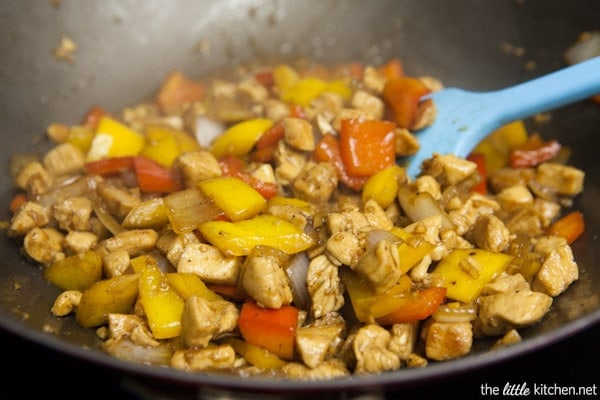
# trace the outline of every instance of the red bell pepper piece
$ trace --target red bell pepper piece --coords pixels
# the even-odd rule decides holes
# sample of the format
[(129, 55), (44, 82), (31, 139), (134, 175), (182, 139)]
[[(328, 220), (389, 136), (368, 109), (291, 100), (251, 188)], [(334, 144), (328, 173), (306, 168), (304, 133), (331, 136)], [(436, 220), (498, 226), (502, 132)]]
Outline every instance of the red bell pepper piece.
[(345, 185), (357, 191), (360, 190), (368, 179), (368, 177), (364, 177), (350, 176), (347, 172), (341, 155), (340, 144), (337, 138), (330, 134), (325, 134), (317, 144), (312, 156), (316, 161), (323, 162), (330, 162), (334, 167), (337, 173), (338, 179)]
[(92, 105), (88, 110), (83, 120), (82, 125), (92, 130), (96, 129), (101, 118), (108, 115), (107, 111), (101, 107), (97, 105)]
[(377, 68), (378, 72), (386, 78), (389, 79), (396, 79), (404, 76), (404, 68), (402, 63), (399, 58), (393, 58)]
[(88, 162), (85, 164), (85, 168), (88, 173), (97, 175), (106, 176), (116, 174), (127, 171), (133, 169), (134, 157), (130, 156), (125, 156), (121, 157), (115, 157), (109, 158)]
[(9, 209), (13, 214), (17, 212), (27, 201), (28, 197), (26, 193), (17, 193), (11, 200), (9, 205)]
[(573, 243), (585, 230), (585, 223), (583, 215), (580, 211), (572, 211), (561, 218), (548, 227), (547, 232), (549, 235), (553, 235), (565, 238), (568, 244)]
[(397, 323), (407, 323), (422, 320), (430, 316), (439, 306), (444, 301), (446, 294), (446, 288), (440, 287), (433, 287), (419, 291), (410, 293), (399, 299), (398, 308), (394, 312), (376, 319), (377, 322), (382, 325), (391, 325)]
[(243, 162), (234, 156), (224, 156), (219, 161), (222, 171), (225, 176), (236, 177), (240, 179), (252, 187), (262, 195), (267, 200), (275, 196), (278, 191), (278, 187), (275, 183), (262, 181), (243, 171)]
[(467, 156), (467, 159), (477, 164), (477, 170), (479, 174), (481, 179), (479, 183), (473, 188), (473, 191), (485, 195), (487, 192), (487, 179), (486, 162), (485, 155), (481, 153), (472, 153)]
[(236, 285), (221, 284), (211, 283), (206, 283), (207, 287), (214, 292), (226, 298), (236, 301), (242, 301), (246, 300), (246, 296), (239, 291)]
[(181, 190), (183, 187), (180, 177), (176, 174), (174, 170), (165, 168), (152, 160), (142, 156), (138, 156), (133, 159), (133, 165), (139, 188), (144, 192), (153, 192), (170, 193)]
[(515, 168), (532, 167), (549, 160), (556, 156), (562, 147), (559, 142), (555, 140), (543, 141), (538, 134), (532, 134), (525, 145), (509, 152), (509, 163), (511, 167)]
[(205, 91), (205, 86), (203, 82), (195, 81), (188, 78), (179, 71), (172, 71), (163, 82), (156, 97), (156, 102), (161, 109), (165, 109), (188, 102), (202, 101), (204, 99)]
[(349, 175), (355, 176), (368, 177), (385, 168), (395, 164), (395, 135), (394, 130), (396, 126), (393, 122), (381, 120), (347, 119), (341, 121), (340, 140), (340, 150), (345, 169)]
[(245, 341), (251, 344), (267, 349), (283, 359), (291, 360), (294, 356), (295, 340), (299, 312), (297, 308), (293, 306), (283, 306), (278, 309), (271, 309), (259, 307), (254, 300), (248, 300), (242, 306), (238, 320), (238, 324), (240, 332)]
[(419, 80), (412, 77), (399, 77), (401, 78), (388, 79), (384, 87), (383, 93), (383, 97), (391, 109), (395, 120), (400, 128), (411, 129), (416, 116), (417, 110), (423, 96), (430, 93), (430, 89)]
[(277, 143), (279, 140), (283, 139), (285, 134), (285, 130), (284, 125), (282, 121), (279, 121), (274, 124), (260, 136), (255, 145), (256, 148), (259, 149), (270, 146)]

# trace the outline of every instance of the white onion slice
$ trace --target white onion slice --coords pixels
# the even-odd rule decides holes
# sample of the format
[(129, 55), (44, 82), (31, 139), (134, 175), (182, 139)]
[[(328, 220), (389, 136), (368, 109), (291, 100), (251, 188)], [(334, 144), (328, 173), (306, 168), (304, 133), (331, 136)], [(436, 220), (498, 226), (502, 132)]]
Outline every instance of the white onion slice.
[(431, 315), (433, 319), (439, 322), (457, 323), (458, 322), (469, 322), (476, 319), (478, 310), (476, 304), (461, 304), (452, 303), (448, 304), (442, 305)]
[(388, 231), (384, 230), (372, 230), (367, 233), (366, 238), (366, 251), (373, 249), (379, 242), (385, 240), (392, 243), (399, 241), (400, 239), (399, 237)]
[(215, 138), (221, 135), (225, 130), (225, 126), (220, 122), (210, 119), (205, 116), (200, 116), (196, 118), (195, 131), (195, 137), (198, 143), (204, 148), (208, 148)]
[(417, 193), (405, 188), (403, 188), (398, 191), (398, 197), (400, 205), (409, 218), (414, 222), (419, 221), (425, 218), (437, 215), (442, 216), (442, 228), (453, 229), (455, 226), (441, 206), (436, 201), (430, 193), (426, 192), (421, 192)]
[(294, 255), (288, 263), (285, 270), (291, 287), (293, 300), (294, 304), (299, 308), (303, 310), (309, 310), (310, 302), (311, 301), (306, 282), (306, 278), (308, 270), (309, 260), (308, 256), (305, 251)]

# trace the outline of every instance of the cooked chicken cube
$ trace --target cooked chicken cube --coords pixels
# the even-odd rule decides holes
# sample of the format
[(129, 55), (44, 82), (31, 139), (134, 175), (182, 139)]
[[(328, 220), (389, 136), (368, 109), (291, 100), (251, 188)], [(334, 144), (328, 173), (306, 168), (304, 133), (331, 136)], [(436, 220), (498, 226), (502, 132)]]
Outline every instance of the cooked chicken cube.
[(503, 336), (494, 343), (493, 347), (494, 349), (508, 346), (521, 342), (522, 339), (520, 334), (519, 333), (516, 329), (511, 329)]
[(320, 364), (314, 368), (311, 368), (297, 362), (288, 363), (282, 367), (282, 371), (287, 377), (291, 378), (316, 381), (317, 380), (324, 380), (344, 377), (350, 375), (350, 373), (343, 361), (335, 359), (330, 359)]
[(96, 191), (102, 200), (108, 211), (122, 219), (136, 206), (141, 202), (139, 194), (133, 194), (128, 191), (111, 185), (107, 183), (100, 183), (98, 186)]
[(523, 185), (515, 185), (503, 189), (496, 195), (496, 199), (502, 207), (503, 210), (509, 212), (509, 213), (525, 207), (531, 206), (533, 204), (534, 198), (529, 189)]
[(292, 186), (292, 191), (295, 197), (308, 201), (319, 202), (327, 202), (337, 187), (338, 182), (336, 170), (330, 163), (324, 162), (308, 162), (299, 174), (293, 181)]
[(501, 168), (490, 173), (488, 181), (491, 188), (494, 193), (498, 193), (507, 188), (515, 186), (521, 186), (526, 187), (530, 181), (535, 177), (535, 170), (532, 168), (520, 168), (516, 169), (505, 167), (507, 168)]
[(75, 290), (67, 290), (60, 293), (55, 300), (51, 309), (51, 312), (55, 315), (60, 317), (68, 315), (76, 311), (81, 299), (82, 292)]
[(358, 263), (352, 268), (360, 275), (367, 279), (377, 293), (384, 293), (392, 287), (396, 285), (402, 273), (400, 269), (400, 257), (398, 251), (398, 246), (393, 243), (386, 240), (380, 240), (374, 247), (363, 254)]
[(223, 300), (216, 300), (210, 301), (195, 295), (193, 295), (186, 300), (181, 320), (182, 331), (181, 336), (188, 347), (206, 347), (212, 339), (224, 333), (229, 332), (236, 328), (239, 315), (239, 311), (233, 303)]
[(54, 180), (52, 176), (40, 162), (35, 161), (29, 163), (22, 167), (15, 179), (15, 182), (17, 186), (34, 196), (44, 193), (51, 188)]
[(94, 233), (90, 232), (69, 231), (65, 236), (63, 245), (65, 250), (70, 253), (82, 253), (93, 248), (97, 244), (99, 240), (97, 236)]
[(156, 244), (156, 246), (167, 258), (175, 267), (178, 263), (181, 255), (186, 247), (191, 244), (199, 244), (200, 242), (199, 238), (192, 232), (178, 234), (172, 231), (168, 231), (159, 238)]
[(361, 250), (359, 240), (356, 236), (349, 232), (338, 232), (330, 236), (327, 240), (325, 248), (330, 259), (333, 262), (337, 265), (346, 265), (353, 266), (357, 263)]
[(152, 333), (144, 319), (136, 315), (131, 314), (109, 313), (108, 316), (108, 326), (110, 338), (118, 340), (126, 338), (137, 344), (141, 345), (154, 347), (159, 345), (159, 342), (153, 337)]
[(363, 207), (363, 212), (368, 222), (370, 227), (374, 230), (390, 230), (393, 226), (393, 222), (386, 214), (382, 207), (373, 199), (368, 199), (365, 203)]
[(332, 126), (333, 126), (335, 130), (339, 132), (341, 129), (341, 121), (348, 119), (358, 119), (373, 120), (374, 117), (369, 111), (360, 109), (352, 108), (342, 108), (336, 115), (332, 122)]
[(283, 305), (289, 305), (293, 300), (291, 290), (288, 279), (283, 266), (278, 258), (267, 254), (263, 255), (250, 255), (245, 261), (242, 274), (240, 278), (243, 286), (244, 290), (262, 306), (269, 308), (279, 308)]
[(456, 227), (456, 230), (459, 235), (464, 235), (468, 230), (472, 228), (476, 220), (482, 215), (490, 215), (501, 208), (498, 202), (474, 191), (470, 196), (462, 205), (459, 209), (448, 212), (449, 217)]
[(399, 323), (392, 325), (390, 330), (391, 336), (390, 342), (387, 348), (399, 356), (401, 360), (407, 360), (415, 350), (417, 338), (418, 323), (414, 322), (409, 323)]
[(269, 93), (266, 87), (253, 77), (240, 82), (237, 86), (237, 89), (240, 94), (245, 97), (250, 99), (250, 102), (257, 103), (265, 101), (268, 97)]
[(369, 324), (362, 327), (358, 330), (352, 343), (352, 347), (356, 360), (355, 374), (372, 373), (377, 373), (399, 369), (401, 365), (400, 356), (387, 348), (390, 344), (391, 338), (390, 332), (378, 325)]
[(409, 156), (414, 154), (420, 149), (420, 144), (417, 137), (408, 130), (403, 128), (398, 128), (394, 130), (395, 135), (394, 144), (395, 154), (398, 156)]
[(56, 229), (48, 227), (42, 228), (35, 227), (26, 233), (23, 242), (24, 249), (26, 254), (33, 259), (43, 265), (48, 265), (60, 257), (64, 257), (63, 248), (64, 235)]
[(431, 176), (425, 175), (427, 176), (421, 176), (417, 178), (415, 182), (415, 186), (418, 192), (427, 192), (437, 201), (441, 200), (442, 195), (439, 183)]
[(206, 179), (215, 178), (222, 175), (222, 170), (216, 158), (208, 151), (194, 151), (184, 153), (177, 158), (174, 164), (176, 169), (180, 172), (186, 187), (195, 187), (199, 181)]
[(432, 158), (425, 160), (422, 168), (423, 174), (431, 175), (439, 182), (442, 188), (459, 183), (476, 172), (477, 167), (475, 163), (465, 159), (456, 156), (452, 154), (440, 155), (442, 154), (434, 154)]
[(377, 93), (381, 93), (382, 92), (386, 82), (387, 82), (387, 78), (374, 67), (372, 66), (367, 66), (364, 68), (363, 79), (363, 84), (369, 89)]
[(343, 290), (338, 273), (338, 267), (333, 264), (325, 255), (321, 255), (312, 259), (309, 264), (306, 279), (306, 283), (312, 302), (311, 311), (313, 318), (320, 318), (333, 311), (339, 310), (344, 304)]
[(425, 349), (427, 357), (433, 360), (440, 361), (453, 359), (461, 357), (469, 353), (472, 347), (473, 335), (472, 323), (468, 322), (433, 322), (426, 328)]
[(543, 186), (549, 187), (561, 195), (570, 196), (575, 196), (582, 191), (585, 177), (585, 173), (578, 169), (570, 166), (554, 163), (547, 162), (539, 165), (536, 169), (535, 181)]
[(183, 273), (192, 273), (198, 275), (203, 281), (207, 282), (232, 285), (236, 284), (241, 266), (239, 257), (231, 256), (227, 256), (214, 246), (203, 243), (193, 243), (186, 246), (181, 254), (177, 266), (177, 271)]
[(292, 148), (286, 145), (284, 141), (279, 141), (273, 154), (273, 158), (275, 163), (275, 174), (280, 184), (287, 185), (296, 179), (300, 174), (304, 168), (307, 162), (303, 153), (292, 149)]
[(434, 121), (437, 114), (437, 108), (435, 102), (431, 99), (427, 99), (420, 102), (418, 105), (413, 122), (410, 128), (413, 131), (417, 131), (431, 125)]
[(131, 265), (131, 258), (127, 250), (119, 250), (112, 252), (108, 252), (103, 255), (103, 270), (105, 275), (109, 278), (120, 276), (124, 274), (128, 270)]
[(500, 252), (508, 246), (510, 239), (510, 232), (499, 218), (492, 214), (485, 214), (477, 218), (471, 230), (467, 233), (467, 237), (478, 247), (487, 250), (495, 252)]
[(191, 348), (190, 349), (178, 350), (172, 355), (170, 366), (176, 369), (188, 371), (200, 371), (231, 368), (235, 365), (236, 357), (234, 349), (228, 345), (219, 345), (210, 347), (197, 349)]
[(290, 110), (289, 106), (285, 103), (277, 99), (268, 99), (263, 103), (265, 116), (275, 121), (282, 119), (290, 115)]
[(491, 336), (502, 335), (512, 329), (519, 329), (533, 324), (537, 322), (548, 312), (552, 302), (552, 297), (540, 292), (527, 290), (520, 290), (516, 291), (506, 292), (480, 297), (479, 302), (479, 310), (478, 319), (476, 320), (477, 326), (483, 334)]
[(530, 290), (530, 285), (520, 273), (512, 274), (504, 273), (494, 279), (489, 283), (485, 285), (481, 293), (483, 295), (491, 295), (501, 293), (513, 292), (518, 291), (526, 291)]
[(56, 146), (47, 153), (46, 154), (43, 159), (43, 163), (47, 171), (54, 176), (58, 176), (83, 170), (85, 162), (85, 156), (79, 148), (69, 142), (65, 142)]
[(90, 229), (90, 220), (93, 210), (92, 201), (86, 197), (71, 197), (60, 203), (54, 205), (52, 209), (54, 218), (61, 229), (71, 231), (85, 231)]
[(333, 324), (311, 325), (298, 328), (296, 332), (296, 348), (304, 364), (311, 368), (315, 368), (322, 363), (329, 354), (333, 353), (337, 349), (331, 347), (335, 344), (339, 343), (338, 339), (344, 328), (343, 322), (339, 322)]
[(112, 237), (105, 239), (104, 242), (105, 247), (108, 252), (115, 252), (121, 250), (126, 250), (132, 258), (146, 251), (152, 250), (157, 242), (158, 238), (157, 232), (151, 229), (135, 229), (133, 230), (123, 231)]
[(9, 236), (15, 237), (24, 235), (33, 228), (46, 226), (50, 222), (51, 216), (51, 209), (33, 201), (27, 201), (12, 217), (8, 232)]
[(354, 94), (351, 100), (351, 104), (354, 108), (365, 111), (370, 114), (377, 119), (381, 119), (384, 113), (385, 108), (385, 104), (381, 98), (373, 95), (363, 90), (357, 90)]
[(573, 253), (571, 247), (566, 243), (552, 249), (545, 259), (540, 269), (536, 275), (532, 286), (534, 290), (543, 292), (550, 296), (557, 296), (564, 291), (575, 281), (579, 278), (578, 266), (574, 259)]
[(309, 121), (301, 118), (287, 117), (283, 119), (284, 131), (284, 141), (290, 146), (301, 151), (312, 151), (315, 147), (315, 141), (312, 126)]

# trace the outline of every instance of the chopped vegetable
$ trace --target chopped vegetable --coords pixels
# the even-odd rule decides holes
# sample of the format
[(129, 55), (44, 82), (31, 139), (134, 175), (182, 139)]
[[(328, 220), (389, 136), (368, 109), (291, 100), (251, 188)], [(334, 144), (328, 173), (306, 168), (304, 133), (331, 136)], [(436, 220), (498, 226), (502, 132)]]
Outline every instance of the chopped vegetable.
[(399, 179), (405, 176), (405, 170), (401, 167), (395, 164), (381, 170), (369, 177), (362, 189), (362, 200), (364, 204), (370, 199), (375, 200), (382, 208), (386, 208), (395, 201), (399, 187)]
[(262, 211), (266, 209), (266, 199), (258, 192), (245, 182), (238, 178), (232, 177), (218, 177), (220, 178), (207, 179), (200, 182), (199, 187), (207, 197), (214, 201), (216, 206), (224, 212), (231, 221), (239, 221), (245, 219), (252, 218)]
[(293, 358), (294, 354), (296, 330), (298, 322), (298, 308), (291, 306), (283, 306), (278, 309), (269, 309), (260, 307), (253, 301), (246, 301), (242, 306), (238, 323), (241, 335), (247, 343), (266, 349), (281, 358), (289, 360)]
[(179, 294), (184, 300), (186, 300), (193, 295), (198, 296), (206, 300), (212, 301), (215, 300), (222, 300), (223, 298), (207, 287), (203, 281), (197, 275), (190, 273), (183, 273), (177, 272), (175, 273), (166, 273), (165, 276), (168, 282)]
[(585, 223), (583, 215), (580, 211), (572, 211), (561, 218), (548, 227), (547, 234), (562, 237), (567, 240), (567, 243), (570, 244), (577, 240), (585, 230)]
[(422, 97), (431, 92), (421, 81), (416, 78), (404, 76), (393, 79), (388, 79), (384, 87), (383, 93), (383, 97), (392, 110), (396, 122), (400, 128), (411, 129), (416, 116), (417, 110)]
[(77, 290), (82, 291), (90, 287), (102, 278), (102, 259), (95, 251), (88, 251), (54, 261), (51, 265), (44, 269), (44, 277), (57, 286), (64, 290)]
[(154, 161), (142, 156), (133, 158), (133, 164), (138, 184), (140, 188), (143, 192), (151, 192), (172, 193), (182, 189), (182, 183), (179, 176), (175, 172), (174, 170), (163, 167)]
[(512, 168), (532, 167), (549, 160), (556, 156), (559, 152), (562, 146), (555, 140), (543, 141), (538, 134), (533, 134), (524, 145), (509, 152), (509, 163)]
[(446, 294), (446, 288), (434, 287), (406, 294), (400, 294), (396, 295), (397, 302), (396, 305), (397, 309), (391, 313), (381, 316), (376, 319), (379, 324), (386, 325), (411, 322), (423, 320), (435, 312), (444, 299)]
[(225, 156), (244, 156), (250, 152), (264, 132), (271, 128), (274, 122), (270, 119), (266, 118), (258, 118), (237, 123), (229, 128), (214, 140), (210, 148), (211, 153), (217, 158)]
[(314, 158), (318, 161), (329, 162), (333, 165), (336, 170), (339, 180), (347, 186), (355, 190), (360, 190), (368, 179), (368, 176), (351, 176), (347, 171), (344, 162), (342, 158), (339, 140), (331, 134), (325, 134), (317, 144), (313, 154)]
[(159, 107), (163, 109), (167, 109), (187, 103), (201, 101), (204, 99), (205, 89), (205, 85), (201, 82), (195, 81), (188, 78), (182, 73), (176, 70), (170, 73), (163, 82), (156, 97), (156, 101)]
[(98, 123), (90, 148), (87, 154), (86, 161), (94, 161), (106, 158), (129, 156), (134, 156), (139, 155), (146, 143), (145, 136), (122, 123), (108, 116), (103, 116)]
[(474, 152), (469, 154), (466, 159), (473, 162), (477, 165), (477, 170), (480, 177), (480, 181), (478, 183), (473, 189), (474, 191), (483, 195), (487, 194), (487, 179), (486, 162), (486, 158), (484, 154)]

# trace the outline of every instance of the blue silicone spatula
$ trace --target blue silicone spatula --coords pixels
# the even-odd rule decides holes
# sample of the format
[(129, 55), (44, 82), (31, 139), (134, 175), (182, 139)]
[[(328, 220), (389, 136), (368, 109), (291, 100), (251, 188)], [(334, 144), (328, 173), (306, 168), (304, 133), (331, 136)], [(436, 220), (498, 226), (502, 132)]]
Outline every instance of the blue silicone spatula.
[(477, 144), (492, 132), (504, 124), (558, 108), (587, 98), (600, 93), (600, 56), (599, 56), (517, 85), (498, 90), (486, 92), (476, 92), (455, 88), (446, 88), (423, 97), (433, 99), (438, 112), (432, 125), (417, 132), (416, 135), (420, 143), (420, 148), (415, 155), (408, 157), (405, 165), (409, 176), (414, 179), (420, 172), (422, 162), (434, 154), (453, 154), (464, 158), (475, 148)]

